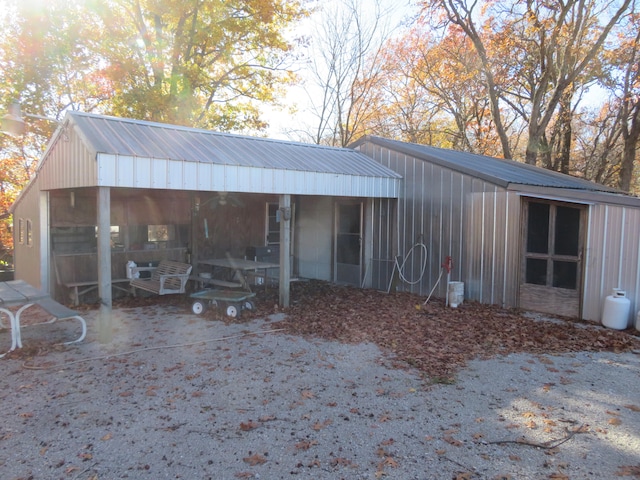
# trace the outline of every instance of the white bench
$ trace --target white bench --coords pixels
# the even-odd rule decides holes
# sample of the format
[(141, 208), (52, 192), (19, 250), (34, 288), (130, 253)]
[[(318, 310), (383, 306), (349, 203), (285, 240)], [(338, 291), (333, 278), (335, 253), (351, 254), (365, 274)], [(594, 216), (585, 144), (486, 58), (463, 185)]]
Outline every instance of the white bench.
[(81, 323), (82, 331), (80, 336), (78, 339), (64, 343), (65, 345), (80, 342), (85, 338), (87, 331), (86, 323), (83, 317), (77, 312), (57, 302), (51, 298), (45, 298), (36, 302), (37, 305), (53, 316), (53, 318), (46, 323), (52, 323), (58, 320), (76, 319)]
[(185, 288), (192, 269), (192, 265), (184, 263), (166, 260), (162, 260), (157, 267), (143, 267), (138, 270), (151, 270), (151, 278), (134, 278), (130, 280), (131, 291), (135, 296), (135, 290), (138, 289), (150, 292), (157, 295), (176, 294), (180, 294), (185, 293)]

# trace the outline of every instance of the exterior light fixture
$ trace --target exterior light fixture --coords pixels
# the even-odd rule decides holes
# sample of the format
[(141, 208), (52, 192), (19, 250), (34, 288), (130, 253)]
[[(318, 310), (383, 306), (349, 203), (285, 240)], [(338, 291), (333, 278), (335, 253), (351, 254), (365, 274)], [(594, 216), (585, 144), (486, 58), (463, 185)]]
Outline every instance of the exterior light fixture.
[(34, 118), (54, 122), (63, 129), (64, 139), (66, 141), (70, 141), (66, 131), (66, 128), (56, 119), (39, 115), (31, 114), (22, 114), (20, 106), (16, 101), (9, 106), (7, 114), (2, 117), (1, 122), (0, 131), (4, 132), (13, 136), (20, 136), (24, 134), (26, 130), (26, 123), (23, 117)]
[(17, 103), (12, 103), (9, 107), (8, 111), (9, 113), (3, 116), (1, 120), (1, 130), (6, 133), (17, 136), (23, 135), (25, 131), (25, 122), (21, 115), (20, 109), (20, 105)]

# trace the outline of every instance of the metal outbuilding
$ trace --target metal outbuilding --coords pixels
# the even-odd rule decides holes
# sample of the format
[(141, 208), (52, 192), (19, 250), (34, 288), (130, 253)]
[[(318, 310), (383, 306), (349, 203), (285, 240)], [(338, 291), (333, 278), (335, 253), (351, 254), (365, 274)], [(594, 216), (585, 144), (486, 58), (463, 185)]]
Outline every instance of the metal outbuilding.
[(401, 176), (355, 150), (227, 134), (172, 125), (68, 111), (63, 123), (53, 135), (32, 179), (11, 208), (14, 219), (16, 277), (49, 291), (60, 300), (66, 299), (64, 285), (73, 282), (97, 282), (99, 300), (111, 307), (111, 279), (124, 278), (127, 261), (143, 263), (166, 259), (192, 262), (196, 273), (199, 259), (229, 256), (246, 256), (248, 252), (276, 251), (280, 267), (281, 302), (288, 302), (288, 280), (293, 276), (359, 284), (367, 246), (374, 242), (370, 237), (370, 212), (373, 199), (392, 201), (399, 196)]
[[(453, 269), (449, 276), (450, 280), (464, 282), (465, 298), (480, 302), (577, 317), (600, 322), (605, 298), (616, 288), (623, 289), (631, 302), (630, 325), (640, 305), (640, 198), (582, 179), (513, 161), (368, 136), (356, 142), (352, 147), (401, 175), (404, 179), (396, 211), (390, 210), (385, 202), (377, 202), (374, 207), (375, 231), (370, 273), (372, 286), (386, 289), (395, 266), (402, 266), (403, 288), (426, 296), (435, 287), (435, 296), (446, 297), (446, 281), (439, 282), (447, 256), (452, 258)], [(423, 251), (427, 251), (427, 262), (423, 263)]]
[[(143, 263), (166, 259), (192, 262), (196, 274), (199, 259), (254, 255), (275, 251), (280, 267), (281, 302), (288, 303), (288, 282), (292, 276), (389, 290), (393, 286), (422, 295), (447, 296), (447, 280), (463, 282), (466, 299), (599, 321), (605, 298), (615, 288), (624, 289), (634, 312), (640, 307), (640, 198), (577, 178), (512, 161), (367, 136), (347, 149), (228, 134), (164, 124), (74, 112), (70, 112), (52, 138), (33, 178), (13, 205), (16, 276), (64, 300), (66, 282), (99, 282), (99, 300), (111, 306), (111, 280), (124, 277), (127, 261)], [(447, 258), (452, 258), (452, 272), (443, 276)]]

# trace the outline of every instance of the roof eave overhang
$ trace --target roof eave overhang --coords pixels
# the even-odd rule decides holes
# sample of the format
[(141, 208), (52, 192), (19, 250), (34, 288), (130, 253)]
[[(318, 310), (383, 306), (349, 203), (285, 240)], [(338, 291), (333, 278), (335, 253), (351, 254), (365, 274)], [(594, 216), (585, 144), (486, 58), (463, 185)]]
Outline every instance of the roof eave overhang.
[(375, 176), (279, 169), (176, 160), (97, 153), (98, 169), (97, 186), (103, 186), (129, 188), (145, 188), (190, 191), (222, 191), (252, 193), (364, 197), (371, 198), (399, 198), (401, 177), (397, 176)]
[(640, 198), (634, 196), (618, 193), (594, 190), (568, 189), (569, 188), (550, 187), (516, 184), (509, 184), (508, 190), (517, 192), (521, 196), (527, 196), (571, 203), (591, 204), (604, 203), (640, 208)]

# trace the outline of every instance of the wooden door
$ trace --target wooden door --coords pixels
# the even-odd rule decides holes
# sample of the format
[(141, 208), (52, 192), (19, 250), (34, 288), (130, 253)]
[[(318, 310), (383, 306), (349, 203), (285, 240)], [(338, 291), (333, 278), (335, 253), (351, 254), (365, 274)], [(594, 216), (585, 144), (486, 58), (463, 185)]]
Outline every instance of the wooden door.
[(538, 200), (529, 200), (524, 203), (524, 223), (522, 273), (519, 306), (523, 309), (574, 317), (580, 317), (583, 266), (582, 257), (586, 216), (586, 208), (580, 205)]

